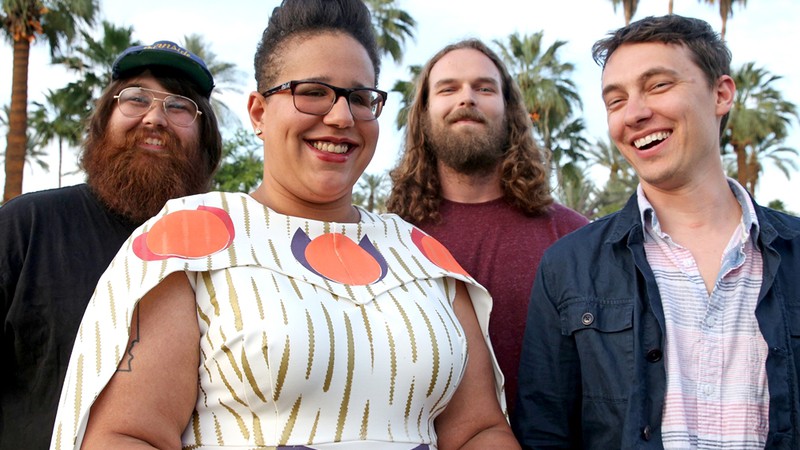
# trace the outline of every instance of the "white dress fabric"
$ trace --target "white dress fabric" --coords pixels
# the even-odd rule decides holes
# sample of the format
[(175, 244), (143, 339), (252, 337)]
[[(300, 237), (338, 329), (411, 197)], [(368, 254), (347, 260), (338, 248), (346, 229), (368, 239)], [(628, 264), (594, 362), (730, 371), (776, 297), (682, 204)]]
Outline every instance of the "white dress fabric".
[[(277, 214), (244, 194), (214, 192), (170, 201), (161, 213), (134, 231), (99, 282), (79, 330), (61, 397), (50, 449), (79, 449), (92, 403), (113, 375), (126, 351), (132, 314), (137, 301), (172, 272), (185, 271), (196, 293), (197, 313), (201, 334), (198, 397), (193, 416), (182, 437), (185, 449), (303, 448), (312, 449), (436, 449), (435, 418), (445, 408), (463, 376), (467, 356), (466, 339), (452, 308), (456, 279), (466, 282), (486, 342), (491, 299), (486, 291), (462, 270), (440, 243), (394, 215), (377, 215), (361, 210), (361, 222), (353, 224), (322, 222)], [(495, 362), (496, 393), (504, 411), (503, 378)]]

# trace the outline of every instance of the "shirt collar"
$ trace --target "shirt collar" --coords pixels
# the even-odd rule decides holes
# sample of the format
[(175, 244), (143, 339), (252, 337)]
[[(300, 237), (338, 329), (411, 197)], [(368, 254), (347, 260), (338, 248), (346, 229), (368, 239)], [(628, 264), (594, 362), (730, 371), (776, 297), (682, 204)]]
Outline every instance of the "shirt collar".
[[(743, 239), (750, 236), (755, 240), (760, 228), (752, 200), (745, 188), (732, 178), (727, 178), (728, 185), (735, 196), (742, 210), (742, 225)], [(641, 220), (644, 228), (652, 227), (655, 232), (662, 234), (656, 213), (652, 205), (647, 199), (641, 184), (637, 185), (637, 197)]]

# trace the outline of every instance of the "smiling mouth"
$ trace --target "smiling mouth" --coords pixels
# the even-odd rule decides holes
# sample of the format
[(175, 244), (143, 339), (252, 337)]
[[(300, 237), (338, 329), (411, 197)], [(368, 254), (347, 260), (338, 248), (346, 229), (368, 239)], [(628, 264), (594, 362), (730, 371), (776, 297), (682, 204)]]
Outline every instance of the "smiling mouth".
[(313, 141), (309, 143), (314, 147), (314, 148), (323, 152), (338, 154), (342, 154), (346, 153), (355, 146), (345, 143), (335, 144), (330, 142), (322, 141)]
[(640, 150), (646, 150), (655, 146), (669, 137), (672, 133), (668, 131), (661, 131), (646, 136), (642, 138), (636, 140), (632, 143)]
[(148, 145), (159, 146), (163, 146), (165, 142), (161, 139), (150, 137), (146, 138), (145, 137), (144, 143)]

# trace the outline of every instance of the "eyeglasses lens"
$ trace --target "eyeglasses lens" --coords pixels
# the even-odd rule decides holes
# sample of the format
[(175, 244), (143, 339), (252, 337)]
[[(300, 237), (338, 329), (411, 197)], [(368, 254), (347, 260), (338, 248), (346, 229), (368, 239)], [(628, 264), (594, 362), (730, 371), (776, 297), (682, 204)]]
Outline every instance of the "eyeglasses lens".
[(156, 99), (151, 91), (140, 88), (133, 87), (122, 90), (117, 97), (120, 110), (125, 116), (132, 117), (139, 117), (145, 115), (153, 106), (153, 101), (159, 101), (163, 103), (163, 108), (167, 118), (174, 125), (183, 127), (191, 125), (199, 113), (196, 105), (191, 99), (181, 96), (173, 95), (169, 95), (162, 99)]
[[(337, 98), (336, 92), (328, 86), (315, 83), (300, 83), (295, 86), (293, 94), (295, 106), (300, 112), (317, 115), (325, 115), (331, 110)], [(354, 118), (358, 120), (373, 120), (379, 115), (382, 108), (383, 99), (379, 93), (373, 90), (364, 88), (351, 91), (347, 98), (350, 110)]]

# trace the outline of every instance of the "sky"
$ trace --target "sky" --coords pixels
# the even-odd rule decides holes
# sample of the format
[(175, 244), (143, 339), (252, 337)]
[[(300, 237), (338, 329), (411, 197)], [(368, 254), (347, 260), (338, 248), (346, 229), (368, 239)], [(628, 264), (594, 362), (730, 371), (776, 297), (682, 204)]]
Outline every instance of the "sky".
[[(559, 50), (560, 61), (575, 64), (573, 78), (583, 101), (583, 115), (590, 142), (607, 140), (605, 110), (600, 97), (600, 69), (591, 58), (591, 44), (625, 23), (621, 6), (615, 11), (610, 0), (397, 0), (397, 4), (417, 21), (415, 38), (406, 41), (404, 59), (398, 64), (384, 58), (378, 87), (389, 91), (396, 81), (409, 79), (408, 65), (423, 65), (433, 54), (446, 45), (465, 38), (479, 38), (490, 44), (497, 39), (504, 42), (512, 32), (524, 35), (544, 30), (544, 45), (548, 46), (557, 40), (568, 42)], [(133, 26), (135, 39), (148, 43), (166, 39), (180, 43), (186, 35), (201, 34), (218, 60), (235, 64), (241, 72), (237, 92), (227, 92), (221, 98), (240, 118), (244, 127), (249, 128), (246, 112), (247, 95), (255, 88), (253, 73), (253, 54), (272, 10), (280, 1), (239, 0), (223, 2), (216, 0), (139, 0), (135, 2), (101, 0), (101, 17), (118, 26)], [(795, 46), (800, 39), (800, 0), (759, 0), (748, 2), (745, 8), (735, 5), (733, 17), (728, 21), (726, 40), (733, 54), (734, 69), (750, 61), (783, 78), (773, 84), (784, 93), (784, 98), (800, 106), (800, 64)], [(381, 134), (375, 156), (366, 172), (379, 173), (394, 167), (402, 144), (402, 134), (396, 130), (395, 121), (400, 102), (399, 93), (391, 93), (380, 120)], [(29, 101), (41, 101), (48, 89), (60, 89), (75, 77), (50, 64), (47, 46), (43, 43), (32, 46), (29, 70)], [(795, 172), (791, 181), (768, 162), (756, 198), (762, 205), (779, 197), (791, 211), (800, 212), (800, 172)], [(48, 161), (52, 170), (46, 172), (26, 164), (23, 192), (57, 187), (57, 149), (52, 149)], [(674, 13), (706, 20), (718, 31), (722, 28), (717, 6), (694, 0), (674, 0)], [(0, 46), (0, 105), (10, 104), (12, 53), (10, 44), (3, 42)], [(668, 13), (668, 0), (642, 0), (634, 19)], [(78, 149), (65, 150), (64, 172), (75, 171)], [(800, 150), (800, 125), (793, 121), (791, 134), (785, 145)], [(62, 185), (76, 184), (83, 181), (82, 174), (63, 177)], [(0, 169), (0, 187), (4, 181), (4, 171)], [(3, 135), (0, 151), (7, 143)]]

